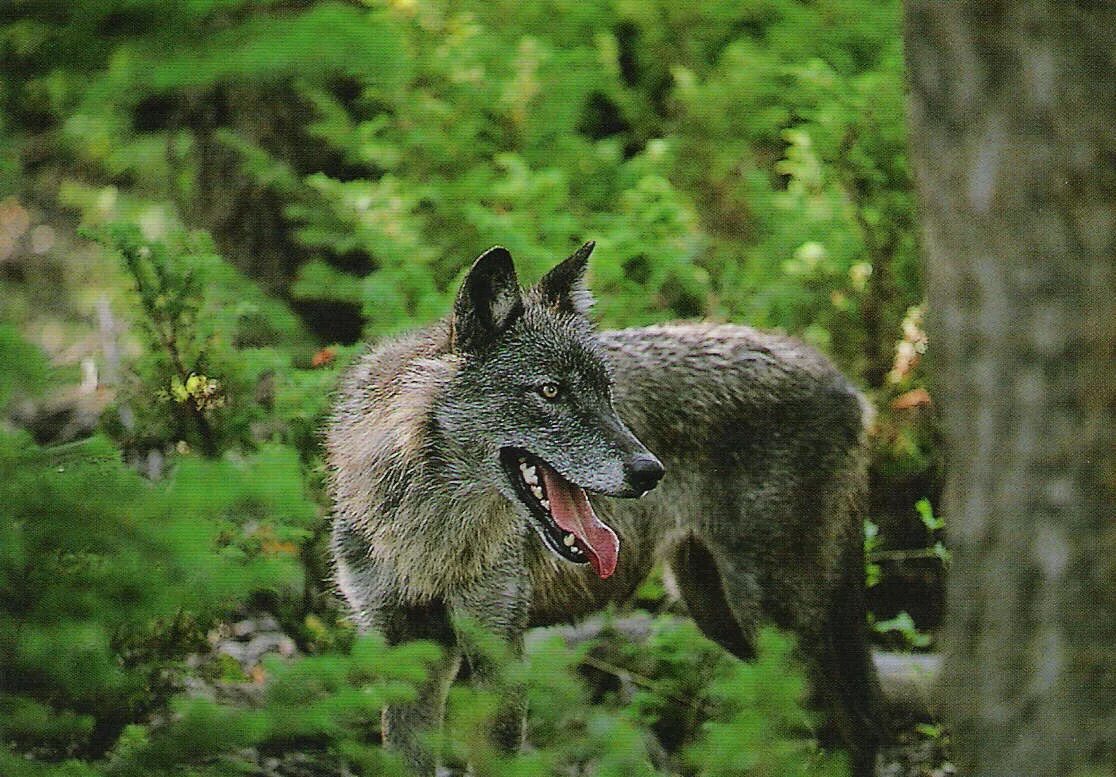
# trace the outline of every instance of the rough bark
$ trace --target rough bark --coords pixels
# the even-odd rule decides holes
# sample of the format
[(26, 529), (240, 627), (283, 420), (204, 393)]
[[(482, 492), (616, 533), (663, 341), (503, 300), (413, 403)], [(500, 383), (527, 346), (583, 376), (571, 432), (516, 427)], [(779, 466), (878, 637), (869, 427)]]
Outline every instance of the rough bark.
[(928, 272), (931, 350), (948, 445), (949, 471), (944, 507), (955, 557), (949, 581), (943, 690), (960, 768), (968, 775), (1116, 774), (1116, 384), (1116, 4), (1051, 0), (1011, 3), (910, 1), (905, 17), (911, 94), (911, 140)]

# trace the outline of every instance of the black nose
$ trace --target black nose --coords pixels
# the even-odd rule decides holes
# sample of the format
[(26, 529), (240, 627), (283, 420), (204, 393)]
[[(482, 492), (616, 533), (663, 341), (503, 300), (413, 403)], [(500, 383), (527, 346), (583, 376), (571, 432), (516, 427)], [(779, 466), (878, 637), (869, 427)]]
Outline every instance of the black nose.
[(651, 454), (640, 454), (630, 462), (628, 477), (633, 488), (639, 496), (654, 488), (663, 476), (665, 471), (660, 461)]

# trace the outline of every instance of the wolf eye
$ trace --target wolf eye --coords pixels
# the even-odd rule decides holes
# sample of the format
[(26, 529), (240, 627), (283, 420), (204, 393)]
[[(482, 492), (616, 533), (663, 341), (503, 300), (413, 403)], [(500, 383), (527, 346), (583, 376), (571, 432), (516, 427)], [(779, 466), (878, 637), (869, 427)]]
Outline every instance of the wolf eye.
[(551, 401), (557, 399), (560, 393), (560, 387), (555, 383), (549, 382), (540, 385), (537, 390), (540, 395), (544, 398)]

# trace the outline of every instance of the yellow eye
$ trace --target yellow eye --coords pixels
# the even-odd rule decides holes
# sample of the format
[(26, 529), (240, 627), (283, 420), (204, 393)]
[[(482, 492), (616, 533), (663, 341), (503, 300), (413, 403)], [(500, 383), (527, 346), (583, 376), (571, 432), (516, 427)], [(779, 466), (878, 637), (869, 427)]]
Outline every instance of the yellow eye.
[(554, 400), (560, 395), (560, 389), (558, 385), (554, 383), (543, 383), (538, 390), (539, 394), (544, 398), (548, 400)]

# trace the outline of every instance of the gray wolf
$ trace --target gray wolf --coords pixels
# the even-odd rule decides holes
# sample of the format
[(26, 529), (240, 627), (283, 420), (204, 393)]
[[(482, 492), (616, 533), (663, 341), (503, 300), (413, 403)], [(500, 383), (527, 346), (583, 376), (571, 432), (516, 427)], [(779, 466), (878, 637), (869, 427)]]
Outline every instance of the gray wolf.
[[(586, 267), (593, 244), (588, 243), (528, 289), (521, 289), (509, 252), (497, 246), (479, 256), (460, 287), (450, 317), (420, 331), (380, 344), (360, 358), (344, 379), (326, 441), (334, 511), (332, 540), (337, 582), (363, 628), (379, 629), (390, 642), (427, 638), (445, 646), (445, 661), (431, 674), (416, 701), (384, 709), (384, 739), (420, 774), (431, 775), (437, 764), (422, 735), (440, 726), (446, 692), (470, 646), (457, 625), (468, 619), (501, 636), (514, 652), (528, 627), (567, 621), (629, 597), (659, 559), (668, 564), (693, 619), (705, 634), (742, 660), (753, 656), (756, 625), (766, 620), (795, 632), (815, 690), (859, 775), (873, 774), (879, 727), (878, 686), (865, 641), (862, 505), (865, 489), (864, 400), (825, 358), (794, 339), (731, 325), (685, 324), (596, 332), (590, 322)], [(524, 702), (513, 694), (493, 733), (504, 747), (518, 747), (523, 735)], [(480, 660), (470, 668), (483, 681), (486, 670)]]

